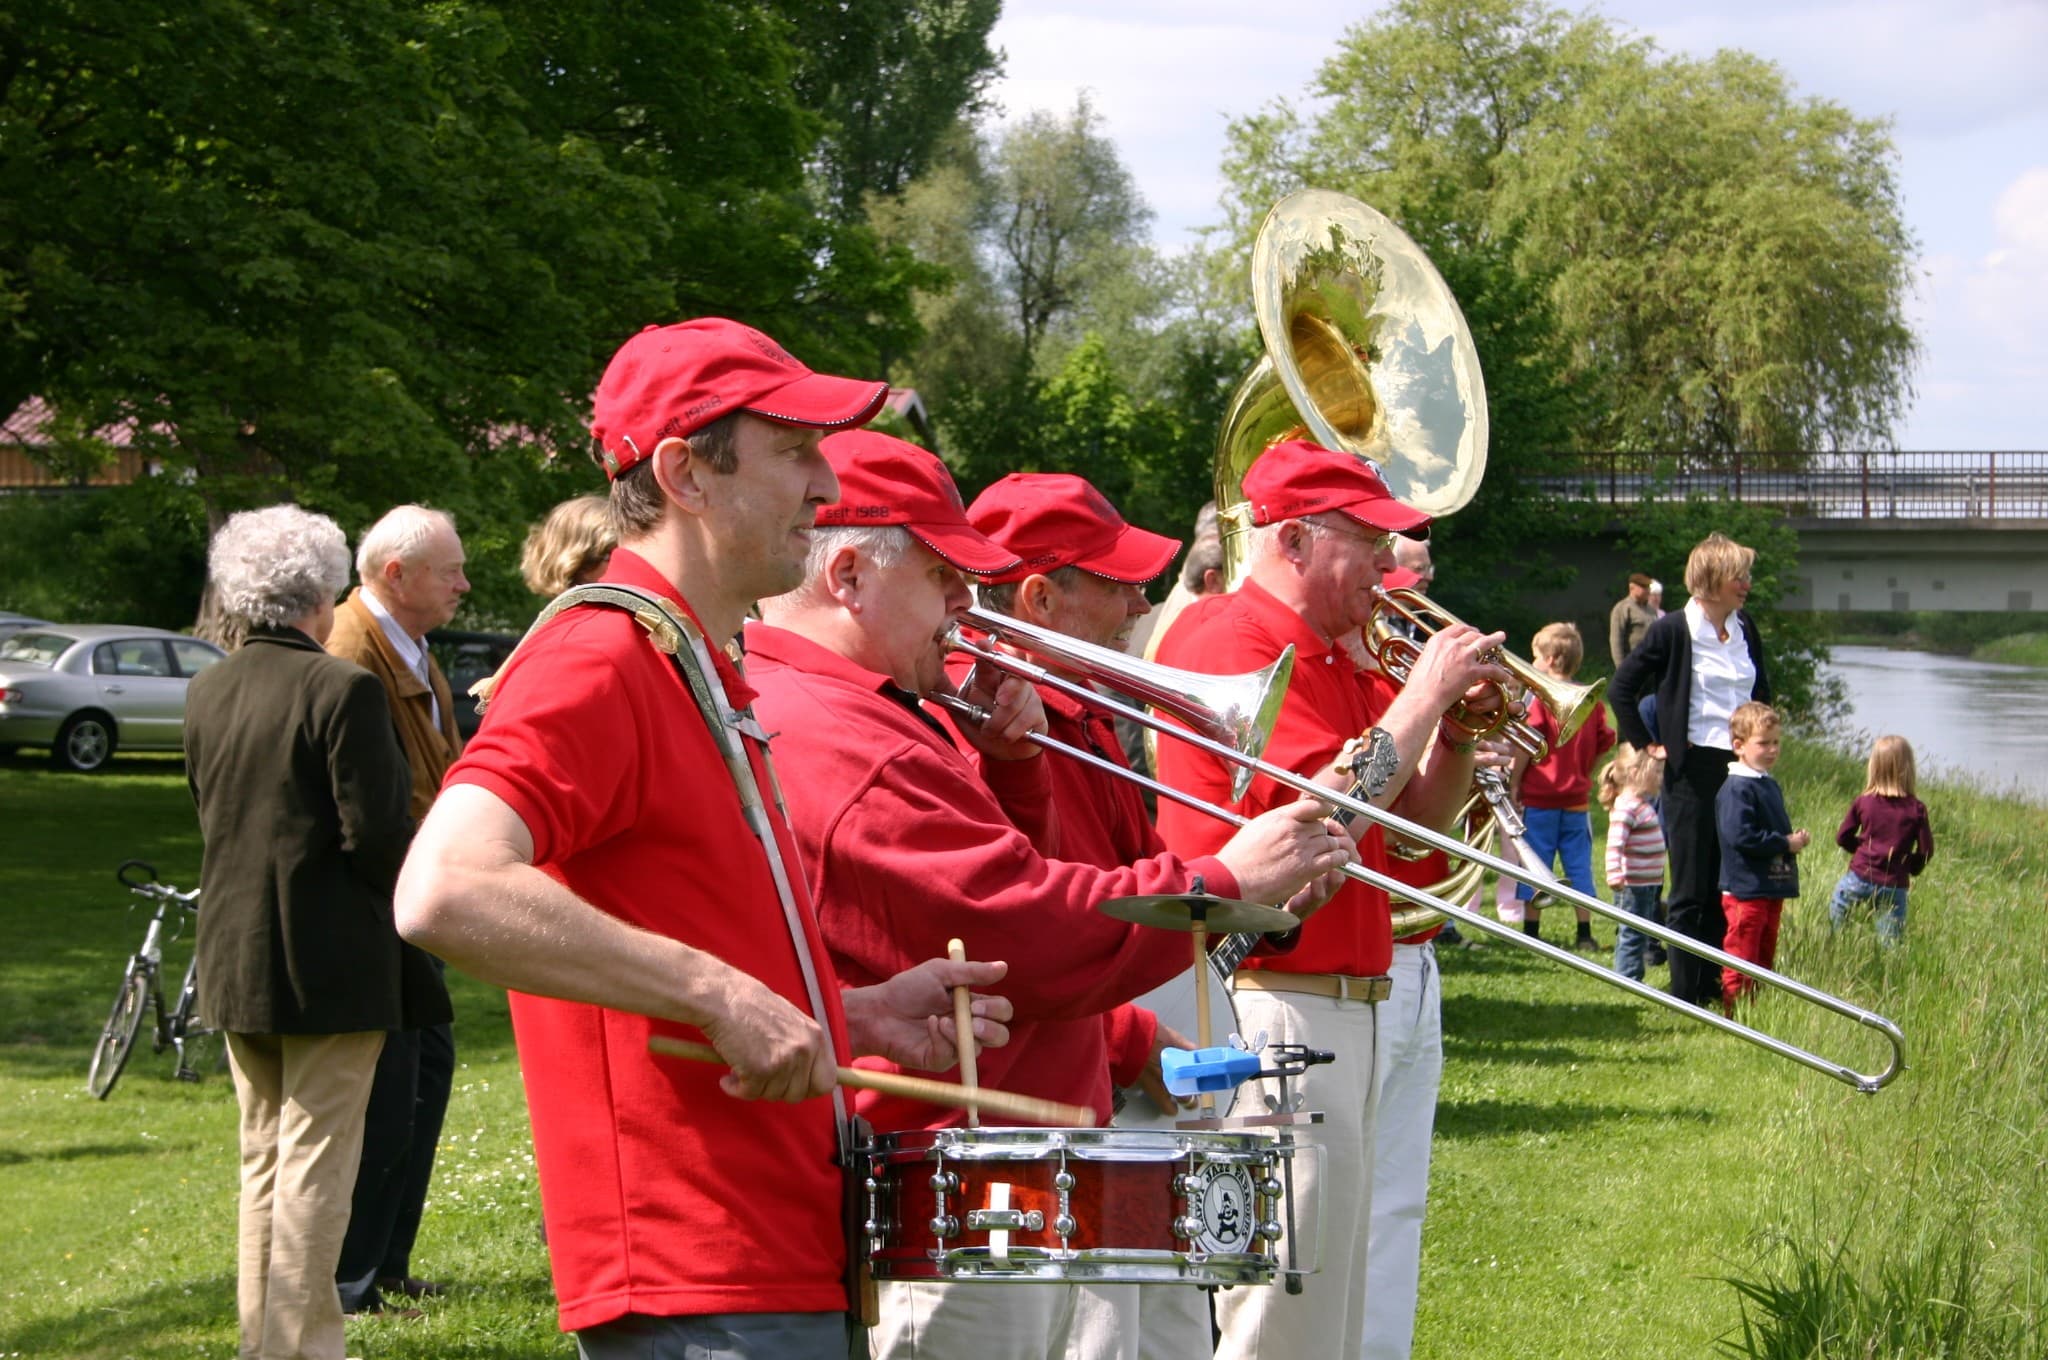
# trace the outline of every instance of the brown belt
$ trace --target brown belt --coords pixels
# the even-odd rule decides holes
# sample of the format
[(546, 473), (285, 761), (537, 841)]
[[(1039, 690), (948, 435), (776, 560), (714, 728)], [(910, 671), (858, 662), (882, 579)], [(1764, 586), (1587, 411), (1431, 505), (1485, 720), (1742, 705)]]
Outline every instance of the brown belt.
[(1387, 1000), (1391, 994), (1391, 978), (1387, 976), (1363, 977), (1335, 974), (1314, 974), (1282, 972), (1267, 970), (1243, 970), (1234, 975), (1234, 985), (1239, 988), (1313, 995), (1369, 1004)]

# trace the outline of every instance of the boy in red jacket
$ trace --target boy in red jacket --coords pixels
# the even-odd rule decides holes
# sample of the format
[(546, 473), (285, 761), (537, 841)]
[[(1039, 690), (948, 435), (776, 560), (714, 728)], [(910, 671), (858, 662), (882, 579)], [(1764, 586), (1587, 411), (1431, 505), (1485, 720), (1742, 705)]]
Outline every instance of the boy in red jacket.
[[(1558, 742), (1555, 720), (1540, 703), (1531, 705), (1527, 721), (1550, 742), (1550, 750), (1540, 762), (1518, 756), (1510, 784), (1523, 808), (1527, 842), (1546, 870), (1560, 862), (1567, 883), (1590, 897), (1594, 893), (1589, 805), (1593, 770), (1602, 755), (1615, 746), (1617, 737), (1607, 720), (1605, 706), (1598, 706), (1569, 741)], [(1547, 624), (1532, 639), (1533, 662), (1540, 671), (1564, 681), (1574, 677), (1583, 659), (1583, 640), (1574, 623)], [(1516, 896), (1525, 903), (1524, 934), (1540, 936), (1540, 908), (1529, 885), (1518, 885)], [(1591, 932), (1589, 910), (1579, 906), (1574, 948), (1591, 953), (1599, 950)]]

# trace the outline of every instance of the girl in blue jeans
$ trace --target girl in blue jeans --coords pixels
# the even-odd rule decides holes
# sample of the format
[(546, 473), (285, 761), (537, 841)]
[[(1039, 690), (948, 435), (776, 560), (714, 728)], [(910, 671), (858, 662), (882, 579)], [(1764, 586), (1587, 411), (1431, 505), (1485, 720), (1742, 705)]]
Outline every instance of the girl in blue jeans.
[[(1655, 801), (1663, 779), (1663, 762), (1647, 752), (1625, 747), (1603, 775), (1600, 798), (1609, 813), (1606, 848), (1606, 877), (1616, 904), (1634, 916), (1655, 921), (1657, 904), (1664, 884), (1666, 857), (1662, 826)], [(1643, 980), (1650, 937), (1624, 925), (1617, 934), (1613, 966), (1618, 973), (1637, 981)]]

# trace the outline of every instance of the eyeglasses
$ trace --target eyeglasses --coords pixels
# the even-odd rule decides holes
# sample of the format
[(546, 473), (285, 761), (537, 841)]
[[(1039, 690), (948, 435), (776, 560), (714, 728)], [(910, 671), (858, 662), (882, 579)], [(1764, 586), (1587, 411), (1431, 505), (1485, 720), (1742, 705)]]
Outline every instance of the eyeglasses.
[(1305, 519), (1303, 523), (1311, 529), (1339, 537), (1366, 543), (1375, 555), (1392, 550), (1397, 534), (1385, 532), (1376, 536), (1370, 536), (1343, 529), (1319, 520)]

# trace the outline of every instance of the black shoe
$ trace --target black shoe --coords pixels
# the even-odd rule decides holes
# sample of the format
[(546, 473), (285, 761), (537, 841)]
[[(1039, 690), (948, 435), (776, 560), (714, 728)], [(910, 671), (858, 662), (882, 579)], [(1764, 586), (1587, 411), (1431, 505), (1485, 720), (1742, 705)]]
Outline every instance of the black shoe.
[(1645, 953), (1645, 966), (1650, 967), (1665, 966), (1668, 961), (1667, 950), (1660, 944), (1652, 944)]
[(1585, 934), (1575, 938), (1572, 948), (1581, 952), (1594, 953), (1602, 952), (1601, 947), (1591, 934)]

